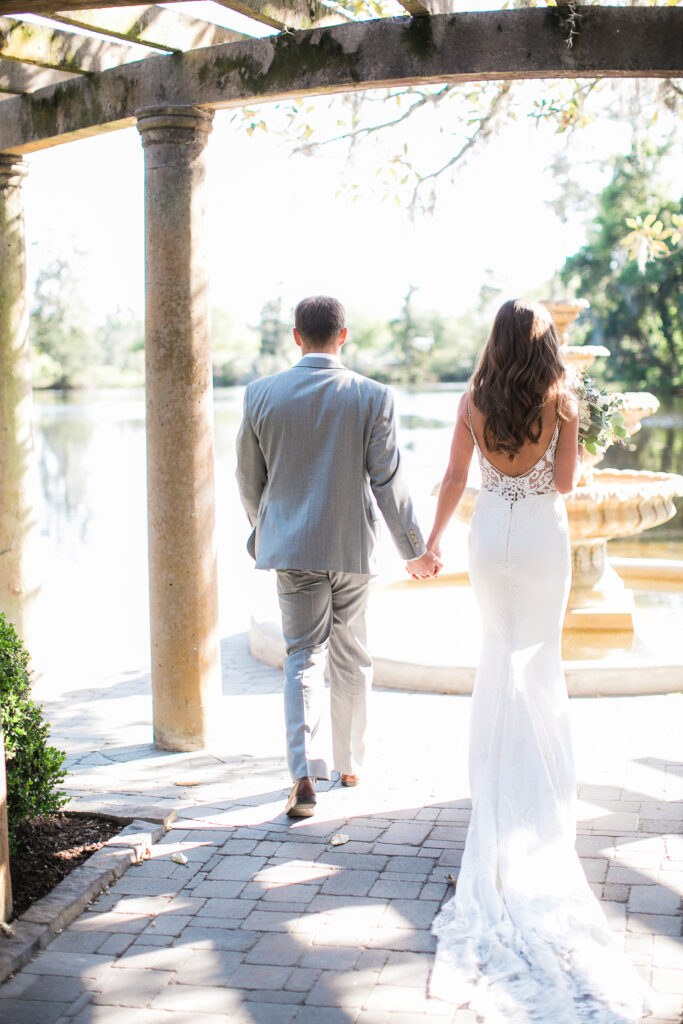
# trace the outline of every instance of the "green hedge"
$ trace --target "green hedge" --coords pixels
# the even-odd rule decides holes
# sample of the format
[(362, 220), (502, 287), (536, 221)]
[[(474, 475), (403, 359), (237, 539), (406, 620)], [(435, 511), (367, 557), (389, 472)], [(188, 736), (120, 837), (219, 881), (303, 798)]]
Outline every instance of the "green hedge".
[(7, 805), (10, 853), (16, 851), (19, 828), (26, 821), (58, 811), (69, 799), (58, 788), (67, 774), (63, 766), (66, 754), (47, 743), (50, 727), (44, 720), (42, 707), (31, 700), (30, 687), (29, 655), (11, 623), (0, 613), (0, 708), (5, 750), (7, 785)]

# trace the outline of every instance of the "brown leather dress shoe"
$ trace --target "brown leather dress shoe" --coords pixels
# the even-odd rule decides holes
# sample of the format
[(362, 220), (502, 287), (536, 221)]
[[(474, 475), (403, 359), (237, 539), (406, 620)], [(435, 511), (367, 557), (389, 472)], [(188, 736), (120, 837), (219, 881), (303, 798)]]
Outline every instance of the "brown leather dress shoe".
[(354, 774), (349, 774), (341, 773), (341, 785), (344, 787), (354, 787), (359, 784), (360, 780), (358, 776)]
[(316, 797), (314, 784), (311, 778), (305, 777), (297, 780), (294, 785), (291, 791), (285, 807), (285, 812), (289, 817), (296, 818), (302, 818), (311, 816), (315, 813)]

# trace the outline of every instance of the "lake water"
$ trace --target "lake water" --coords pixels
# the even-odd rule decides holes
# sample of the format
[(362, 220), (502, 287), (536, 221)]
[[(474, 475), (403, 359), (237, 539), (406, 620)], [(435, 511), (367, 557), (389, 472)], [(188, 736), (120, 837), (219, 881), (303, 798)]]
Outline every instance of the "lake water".
[[(144, 397), (142, 390), (68, 393), (39, 392), (35, 397), (35, 434), (42, 495), (41, 530), (42, 589), (35, 614), (39, 647), (35, 655), (48, 683), (51, 675), (78, 683), (143, 669), (148, 665), (148, 621)], [(243, 388), (219, 388), (215, 394), (215, 438), (221, 632), (224, 636), (247, 631), (255, 576), (244, 547), (249, 530), (235, 485), (235, 440), (241, 414)], [(425, 390), (396, 390), (403, 458), (420, 520), (428, 530), (435, 500), (429, 496), (445, 467), (461, 386), (439, 385)], [(657, 415), (645, 420), (629, 449), (611, 449), (605, 461), (609, 466), (683, 473), (683, 398), (663, 404)], [(644, 554), (683, 558), (683, 516), (679, 513), (673, 521), (634, 540)], [(453, 533), (460, 558), (465, 527), (455, 523)], [(386, 559), (398, 559), (387, 544)]]

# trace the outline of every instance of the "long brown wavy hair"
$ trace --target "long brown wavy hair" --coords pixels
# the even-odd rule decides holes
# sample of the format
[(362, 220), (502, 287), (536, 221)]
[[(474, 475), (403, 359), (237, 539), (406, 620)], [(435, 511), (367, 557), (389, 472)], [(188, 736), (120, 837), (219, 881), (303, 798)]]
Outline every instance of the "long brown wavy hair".
[(522, 299), (505, 301), (497, 313), (490, 336), (480, 356), (470, 383), (470, 391), (475, 405), (484, 415), (483, 438), (488, 451), (505, 452), (512, 460), (526, 441), (537, 443), (541, 437), (543, 408), (551, 400), (558, 404), (566, 375), (566, 369), (561, 356), (559, 339), (549, 312), (539, 303)]

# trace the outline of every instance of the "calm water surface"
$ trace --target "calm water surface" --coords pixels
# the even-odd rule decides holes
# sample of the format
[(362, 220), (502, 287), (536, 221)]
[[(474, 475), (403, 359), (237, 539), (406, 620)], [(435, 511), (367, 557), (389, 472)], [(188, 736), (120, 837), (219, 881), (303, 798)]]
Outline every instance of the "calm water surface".
[[(97, 664), (97, 676), (144, 668), (148, 662), (148, 622), (144, 400), (144, 392), (119, 390), (60, 394), (44, 392), (35, 395), (35, 432), (43, 505), (41, 517), (42, 587), (36, 615), (41, 648), (37, 658), (53, 672), (80, 682), (89, 678)], [(243, 388), (220, 388), (215, 392), (215, 437), (221, 625), (223, 636), (247, 630), (253, 574), (244, 546), (249, 530), (236, 490), (234, 445), (241, 414)], [(433, 500), (428, 497), (445, 467), (461, 386), (441, 385), (428, 390), (396, 391), (401, 445), (419, 516), (428, 530)], [(627, 449), (611, 448), (605, 463), (615, 468), (639, 468), (683, 474), (683, 398), (662, 404), (658, 414), (648, 419)], [(683, 516), (679, 513), (673, 521), (635, 540), (642, 553), (683, 558)]]

